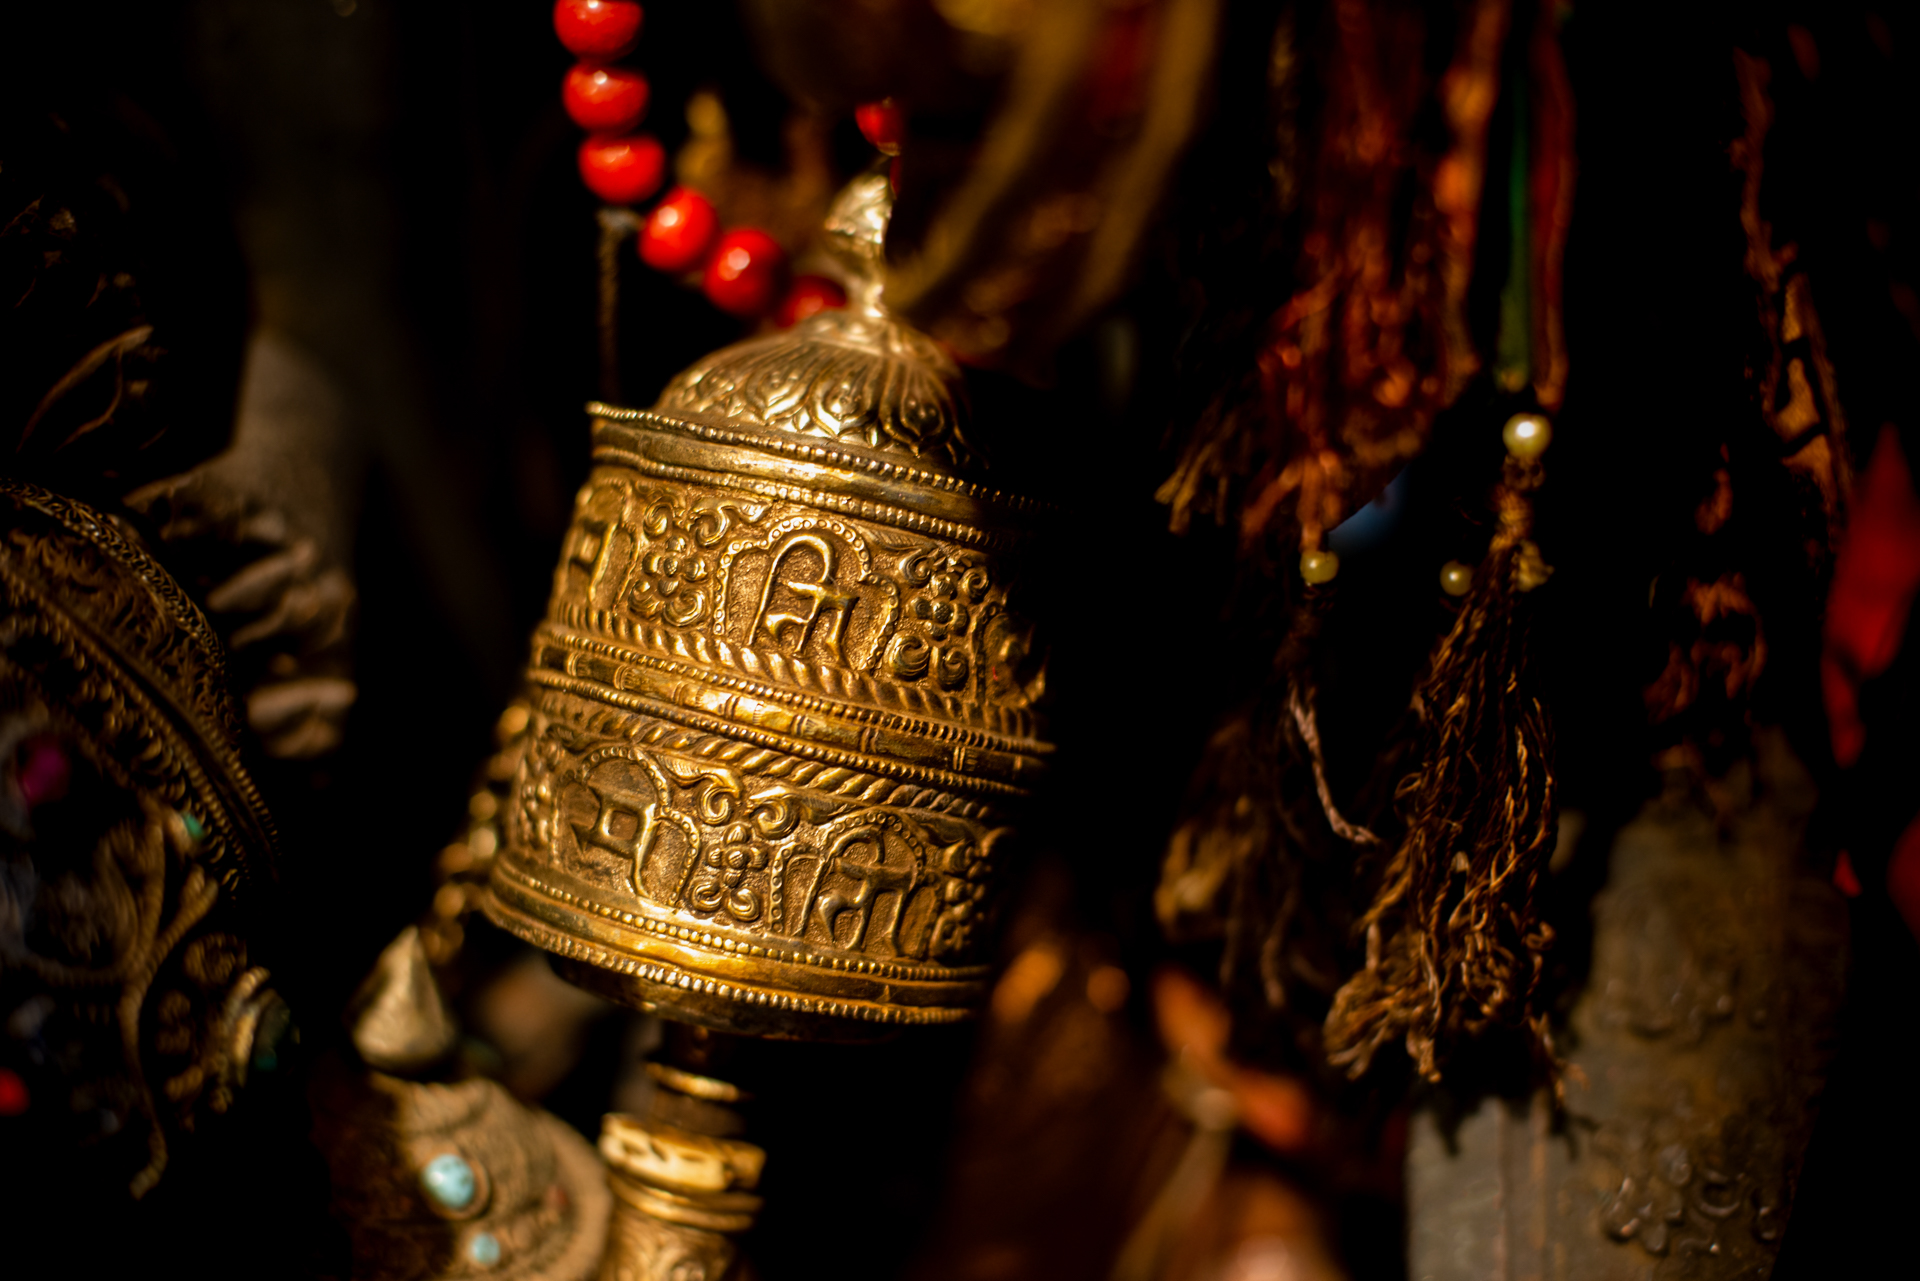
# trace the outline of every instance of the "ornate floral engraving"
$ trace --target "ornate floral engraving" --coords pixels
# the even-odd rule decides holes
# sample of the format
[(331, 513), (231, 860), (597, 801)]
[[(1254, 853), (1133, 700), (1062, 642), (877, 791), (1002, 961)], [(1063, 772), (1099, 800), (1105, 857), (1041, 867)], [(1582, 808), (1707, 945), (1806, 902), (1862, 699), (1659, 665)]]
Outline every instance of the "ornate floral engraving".
[(959, 373), (951, 358), (930, 339), (883, 316), (848, 309), (817, 313), (788, 334), (754, 340), (721, 350), (682, 373), (664, 390), (657, 408), (662, 413), (802, 435), (961, 466), (977, 461), (961, 427), (953, 390)]
[(582, 571), (581, 595), (597, 610), (623, 609), (635, 617), (687, 628), (705, 622), (713, 605), (714, 550), (738, 521), (755, 523), (765, 514), (765, 505), (751, 502), (688, 506), (663, 488), (636, 486), (630, 479), (596, 476), (581, 493), (556, 589), (569, 587), (570, 570)]
[[(510, 836), (545, 849), (553, 864), (583, 882), (670, 913), (678, 911), (751, 936), (902, 960), (979, 964), (985, 889), (1004, 830), (954, 815), (869, 803), (870, 786), (836, 791), (767, 781), (706, 759), (626, 742), (576, 750), (586, 738), (563, 717), (540, 714), (516, 786), (517, 800)], [(812, 781), (849, 782), (841, 770)]]
[[(815, 672), (831, 670), (921, 692), (944, 706), (948, 716), (976, 721), (1018, 716), (1034, 704), (1045, 684), (1030, 625), (1013, 610), (997, 559), (987, 552), (819, 513), (794, 503), (768, 503), (724, 493), (693, 500), (676, 487), (639, 480), (604, 467), (583, 487), (555, 586), (556, 615), (612, 642), (630, 641), (634, 627), (654, 626), (722, 641), (746, 665), (797, 660)], [(898, 703), (902, 695), (849, 685), (842, 692), (865, 703)]]

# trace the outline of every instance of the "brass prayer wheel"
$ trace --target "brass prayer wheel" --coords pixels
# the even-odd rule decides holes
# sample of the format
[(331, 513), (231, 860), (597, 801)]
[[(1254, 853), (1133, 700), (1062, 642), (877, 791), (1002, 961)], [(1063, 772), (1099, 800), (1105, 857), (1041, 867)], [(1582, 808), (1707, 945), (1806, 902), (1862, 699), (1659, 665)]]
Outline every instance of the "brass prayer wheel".
[(1040, 776), (1047, 753), (1033, 710), (1042, 686), (1041, 655), (1018, 599), (1017, 552), (1041, 513), (1037, 505), (979, 482), (957, 367), (937, 344), (886, 315), (873, 282), (889, 200), (882, 175), (856, 181), (837, 203), (827, 233), (867, 281), (856, 281), (848, 309), (818, 313), (787, 332), (727, 347), (676, 377), (651, 411), (592, 404), (594, 469), (580, 493), (527, 673), (532, 714), (488, 911), (504, 927), (569, 961), (568, 976), (624, 1002), (739, 1033), (845, 1039), (963, 1017), (984, 995), (989, 917), (1014, 809)]

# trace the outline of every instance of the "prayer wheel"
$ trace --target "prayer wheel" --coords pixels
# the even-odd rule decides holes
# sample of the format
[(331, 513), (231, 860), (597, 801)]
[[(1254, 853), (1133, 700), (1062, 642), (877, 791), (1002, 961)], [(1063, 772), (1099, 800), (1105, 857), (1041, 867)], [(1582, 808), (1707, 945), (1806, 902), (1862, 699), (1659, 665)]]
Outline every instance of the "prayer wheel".
[(1042, 774), (1048, 752), (1033, 708), (1043, 686), (1041, 652), (1022, 606), (1018, 558), (1043, 509), (981, 481), (957, 367), (938, 345), (885, 313), (875, 278), (890, 198), (884, 175), (858, 179), (837, 201), (826, 232), (855, 276), (848, 306), (715, 353), (675, 378), (650, 411), (592, 404), (594, 468), (580, 493), (527, 671), (531, 717), (487, 910), (503, 927), (563, 958), (568, 977), (623, 1002), (696, 1024), (753, 1035), (845, 1040), (962, 1018), (984, 997), (989, 920), (1015, 812)]

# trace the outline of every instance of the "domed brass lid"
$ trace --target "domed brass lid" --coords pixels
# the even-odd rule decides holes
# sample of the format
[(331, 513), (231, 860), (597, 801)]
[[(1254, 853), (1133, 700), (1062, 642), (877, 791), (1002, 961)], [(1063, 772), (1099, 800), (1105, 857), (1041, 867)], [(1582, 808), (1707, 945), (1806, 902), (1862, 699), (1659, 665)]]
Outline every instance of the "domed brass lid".
[(836, 1037), (964, 1016), (983, 994), (985, 931), (1010, 807), (1038, 781), (1046, 754), (1033, 709), (1044, 685), (1038, 645), (1018, 603), (1017, 553), (1039, 509), (979, 481), (958, 367), (935, 343), (886, 314), (874, 273), (888, 204), (885, 177), (873, 174), (844, 192), (827, 227), (855, 274), (848, 307), (718, 352), (677, 377), (650, 411), (593, 404), (595, 470), (582, 490), (528, 670), (534, 714), (489, 911), (508, 928), (578, 963), (571, 975), (627, 1001), (731, 1030)]
[(655, 416), (823, 440), (881, 455), (904, 455), (942, 471), (962, 471), (981, 464), (964, 432), (965, 404), (959, 367), (933, 339), (891, 318), (880, 301), (879, 259), (890, 203), (886, 176), (874, 173), (856, 181), (839, 198), (826, 225), (828, 239), (848, 269), (851, 287), (847, 307), (818, 312), (787, 331), (725, 348), (685, 370), (668, 385), (653, 409)]

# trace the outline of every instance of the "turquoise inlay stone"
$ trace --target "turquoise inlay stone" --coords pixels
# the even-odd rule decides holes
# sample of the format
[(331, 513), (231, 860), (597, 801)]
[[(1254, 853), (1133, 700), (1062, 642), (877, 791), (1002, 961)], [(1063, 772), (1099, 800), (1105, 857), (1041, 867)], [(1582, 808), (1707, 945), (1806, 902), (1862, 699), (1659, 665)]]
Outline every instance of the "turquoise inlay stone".
[(278, 1052), (284, 1042), (298, 1043), (298, 1031), (293, 1028), (290, 1012), (284, 1003), (276, 999), (263, 1011), (256, 1026), (252, 1061), (253, 1069), (262, 1072), (274, 1072), (279, 1064)]
[(477, 1190), (477, 1181), (474, 1171), (466, 1160), (457, 1154), (447, 1153), (433, 1158), (421, 1172), (421, 1181), (428, 1194), (440, 1205), (451, 1210), (460, 1210), (472, 1203)]
[(467, 1250), (470, 1260), (483, 1267), (493, 1267), (500, 1262), (502, 1251), (498, 1241), (491, 1233), (479, 1232), (469, 1240)]
[(190, 839), (197, 842), (204, 838), (206, 831), (204, 823), (193, 814), (181, 810), (180, 815)]

